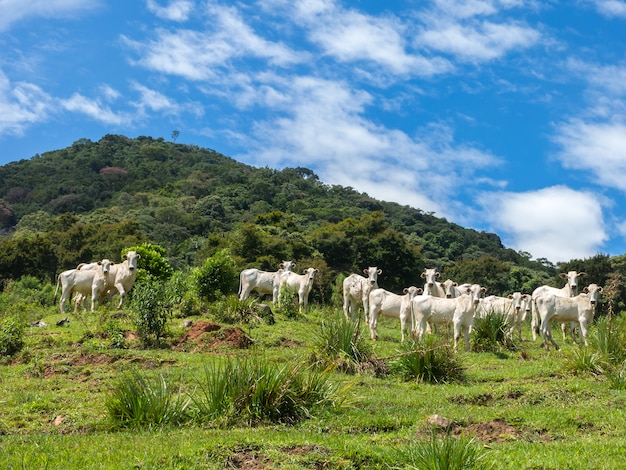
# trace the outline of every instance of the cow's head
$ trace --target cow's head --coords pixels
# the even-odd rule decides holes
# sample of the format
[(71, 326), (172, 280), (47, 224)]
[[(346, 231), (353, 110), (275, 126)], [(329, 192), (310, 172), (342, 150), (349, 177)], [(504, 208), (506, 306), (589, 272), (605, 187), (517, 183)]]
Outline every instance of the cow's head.
[(423, 273), (419, 276), (425, 280), (425, 284), (424, 291), (428, 294), (432, 294), (432, 288), (434, 287), (436, 280), (440, 277), (440, 273), (434, 268), (425, 268)]
[(285, 271), (293, 272), (296, 266), (296, 263), (292, 261), (282, 261), (280, 264), (280, 268), (284, 270)]
[(123, 259), (128, 261), (128, 266), (129, 270), (134, 271), (137, 267), (137, 262), (141, 257), (137, 252), (133, 251), (128, 251), (123, 257)]
[(98, 263), (101, 267), (104, 274), (107, 274), (110, 270), (110, 266), (114, 264), (110, 260), (106, 259), (101, 260), (103, 261), (98, 262)]
[(480, 301), (480, 298), (484, 297), (487, 289), (477, 284), (473, 284), (465, 289), (465, 293), (471, 296), (474, 306), (478, 305)]
[(590, 285), (584, 288), (583, 290), (589, 297), (589, 298), (591, 305), (595, 305), (598, 302), (599, 298), (599, 294), (603, 291), (602, 287), (598, 286), (595, 284), (590, 284)]
[(369, 283), (372, 287), (376, 288), (378, 287), (377, 278), (382, 272), (382, 269), (378, 269), (377, 267), (370, 267), (368, 268), (363, 270), (364, 273), (367, 277)]
[(451, 298), (455, 297), (455, 291), (458, 285), (459, 284), (455, 282), (450, 279), (448, 279), (442, 283), (441, 282), (441, 286), (445, 293), (445, 297), (447, 298)]
[(568, 273), (560, 273), (560, 277), (567, 280), (567, 286), (569, 289), (569, 293), (570, 297), (578, 294), (578, 279), (586, 276), (586, 273), (584, 272), (569, 271)]

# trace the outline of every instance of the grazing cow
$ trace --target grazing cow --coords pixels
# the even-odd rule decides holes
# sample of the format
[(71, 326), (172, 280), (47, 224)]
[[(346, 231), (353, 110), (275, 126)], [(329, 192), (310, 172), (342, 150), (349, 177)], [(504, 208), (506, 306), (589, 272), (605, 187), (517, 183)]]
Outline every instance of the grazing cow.
[(588, 344), (587, 338), (588, 328), (592, 322), (594, 317), (596, 304), (603, 289), (595, 284), (591, 284), (585, 288), (583, 293), (573, 297), (565, 297), (547, 293), (539, 296), (535, 299), (535, 302), (541, 322), (541, 328), (542, 344), (547, 350), (549, 346), (548, 340), (554, 345), (555, 349), (559, 349), (557, 343), (552, 339), (551, 328), (552, 321), (557, 321), (563, 323), (568, 323), (577, 322), (580, 326), (581, 335), (585, 345)]
[(303, 308), (308, 313), (308, 298), (313, 286), (315, 275), (320, 270), (310, 267), (303, 271), (303, 274), (299, 274), (289, 271), (282, 272), (279, 276), (279, 289), (278, 296), (285, 285), (291, 289), (297, 290), (299, 305), (299, 310), (302, 314)]
[(132, 288), (136, 279), (137, 269), (137, 263), (141, 256), (135, 251), (128, 251), (123, 257), (124, 261), (120, 263), (112, 265), (109, 272), (107, 280), (107, 285), (109, 289), (115, 288), (118, 292), (120, 296), (120, 300), (117, 306), (118, 310), (122, 306), (127, 294)]
[(462, 333), (464, 336), (465, 346), (465, 350), (469, 351), (469, 336), (475, 311), (479, 303), (481, 297), (485, 292), (486, 289), (477, 284), (472, 284), (461, 296), (454, 298), (442, 298), (431, 296), (415, 296), (411, 302), (413, 311), (413, 321), (414, 325), (413, 329), (418, 339), (421, 338), (426, 330), (427, 323), (431, 322), (435, 324), (447, 324), (452, 323), (454, 328), (454, 347), (456, 351)]
[(399, 318), (401, 326), (401, 339), (403, 343), (405, 339), (405, 330), (412, 327), (412, 317), (411, 302), (413, 298), (424, 291), (420, 288), (412, 286), (403, 290), (404, 295), (400, 295), (392, 293), (384, 289), (378, 288), (371, 291), (369, 297), (369, 322), (371, 339), (376, 340), (378, 336), (377, 329), (378, 320), (380, 315), (392, 318)]
[(279, 284), (278, 279), (281, 273), (288, 271), (292, 271), (296, 266), (295, 262), (289, 261), (282, 261), (277, 272), (273, 272), (263, 271), (255, 268), (245, 269), (240, 273), (239, 294), (239, 300), (244, 300), (248, 298), (252, 291), (256, 291), (259, 295), (272, 294), (273, 296), (272, 302), (276, 305), (278, 298), (278, 294)]
[(343, 310), (346, 320), (355, 320), (358, 310), (359, 302), (363, 307), (366, 320), (369, 323), (369, 294), (372, 289), (378, 289), (377, 277), (383, 272), (376, 267), (370, 267), (362, 271), (368, 276), (366, 277), (356, 274), (352, 274), (344, 279), (343, 284)]
[[(545, 285), (539, 287), (534, 290), (532, 294), (532, 316), (531, 327), (533, 338), (533, 340), (536, 340), (539, 330), (539, 319), (536, 310), (536, 304), (535, 300), (539, 295), (549, 294), (561, 297), (572, 297), (578, 294), (578, 279), (587, 275), (585, 272), (570, 271), (567, 273), (560, 273), (560, 277), (567, 280), (566, 285), (560, 289)], [(562, 328), (564, 340), (566, 339), (566, 324), (562, 324)], [(574, 336), (573, 330), (575, 324), (571, 326), (572, 332), (572, 336)]]
[[(60, 311), (64, 314), (65, 302), (74, 294), (82, 296), (81, 303), (87, 295), (92, 295), (91, 311), (95, 311), (95, 303), (106, 290), (106, 278), (112, 266), (110, 261), (106, 259), (96, 263), (96, 268), (86, 270), (72, 269), (59, 273), (54, 298), (55, 303), (60, 285), (62, 289), (60, 304)], [(74, 312), (76, 312), (79, 302), (75, 302)]]
[(511, 339), (516, 328), (521, 342), (521, 324), (525, 316), (525, 310), (528, 303), (527, 300), (531, 297), (518, 291), (505, 297), (492, 295), (481, 299), (478, 307), (475, 313), (475, 317), (483, 317), (490, 313), (502, 314), (506, 316), (507, 324), (510, 326), (509, 335)]

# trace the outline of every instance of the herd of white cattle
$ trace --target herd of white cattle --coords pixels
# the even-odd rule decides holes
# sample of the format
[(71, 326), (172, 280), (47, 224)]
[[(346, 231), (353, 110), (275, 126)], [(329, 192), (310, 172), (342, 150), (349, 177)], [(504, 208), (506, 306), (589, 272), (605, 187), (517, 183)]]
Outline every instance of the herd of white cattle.
[[(428, 268), (421, 273), (424, 284), (423, 288), (412, 286), (404, 289), (403, 294), (396, 294), (378, 287), (378, 277), (383, 271), (375, 266), (363, 270), (364, 275), (351, 274), (343, 281), (343, 312), (348, 321), (359, 320), (358, 309), (363, 308), (365, 320), (369, 326), (371, 339), (376, 340), (378, 336), (377, 327), (380, 315), (400, 320), (402, 342), (407, 331), (417, 339), (442, 325), (452, 325), (454, 332), (454, 345), (455, 351), (463, 336), (465, 350), (469, 350), (469, 338), (474, 319), (493, 313), (504, 314), (510, 328), (508, 333), (512, 338), (517, 331), (518, 340), (522, 340), (522, 325), (529, 312), (532, 318), (531, 326), (534, 341), (540, 332), (545, 348), (549, 347), (548, 341), (559, 349), (551, 334), (552, 322), (562, 323), (563, 339), (566, 338), (568, 324), (573, 337), (576, 325), (580, 326), (581, 339), (586, 345), (588, 329), (593, 320), (601, 288), (595, 284), (590, 284), (579, 293), (579, 281), (587, 273), (571, 271), (559, 275), (568, 282), (560, 289), (545, 285), (537, 288), (530, 294), (515, 292), (505, 297), (491, 295), (485, 297), (486, 289), (478, 284), (459, 284), (449, 279), (443, 282), (438, 281), (441, 275), (436, 269)], [(250, 269), (243, 270), (240, 275), (239, 298), (244, 301), (254, 291), (261, 295), (272, 294), (274, 304), (279, 301), (281, 288), (286, 285), (298, 291), (300, 310), (308, 308), (308, 299), (317, 270), (308, 267), (302, 274), (294, 274), (295, 263), (283, 260), (278, 271), (272, 272)]]
[(117, 308), (121, 307), (128, 293), (132, 288), (136, 279), (137, 265), (140, 255), (134, 251), (130, 251), (123, 256), (124, 261), (117, 264), (107, 259), (90, 263), (81, 263), (74, 269), (67, 270), (59, 274), (54, 297), (56, 303), (59, 286), (61, 288), (60, 311), (64, 314), (66, 301), (74, 294), (74, 311), (76, 312), (79, 304), (84, 304), (86, 297), (91, 296), (91, 311), (95, 310), (96, 301), (103, 302), (105, 298), (111, 299), (114, 294), (118, 293), (120, 298)]

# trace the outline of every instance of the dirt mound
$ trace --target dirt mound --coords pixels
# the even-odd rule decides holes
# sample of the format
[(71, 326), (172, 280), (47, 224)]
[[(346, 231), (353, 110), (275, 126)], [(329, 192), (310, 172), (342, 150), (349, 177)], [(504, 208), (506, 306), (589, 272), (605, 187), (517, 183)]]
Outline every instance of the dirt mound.
[(186, 343), (193, 342), (197, 344), (199, 350), (217, 348), (215, 347), (225, 346), (237, 349), (244, 349), (249, 347), (254, 341), (249, 337), (238, 327), (232, 327), (224, 328), (220, 325), (216, 323), (204, 321), (198, 321), (192, 325), (190, 329), (181, 336), (174, 349), (182, 349)]
[(465, 427), (456, 426), (452, 434), (458, 435), (462, 434), (474, 436), (479, 440), (487, 443), (509, 441), (513, 439), (517, 439), (520, 435), (519, 431), (514, 427), (508, 424), (503, 420), (498, 419), (494, 421), (473, 423)]

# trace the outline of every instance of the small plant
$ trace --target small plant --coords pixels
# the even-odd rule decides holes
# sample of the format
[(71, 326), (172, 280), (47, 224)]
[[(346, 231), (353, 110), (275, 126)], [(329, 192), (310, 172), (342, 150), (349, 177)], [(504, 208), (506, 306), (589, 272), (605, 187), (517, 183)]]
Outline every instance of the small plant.
[(353, 322), (347, 321), (342, 313), (332, 315), (327, 319), (323, 320), (316, 335), (315, 348), (319, 356), (314, 357), (315, 362), (321, 362), (324, 366), (333, 365), (341, 370), (350, 371), (354, 371), (359, 364), (369, 361), (372, 354), (372, 347), (363, 333), (362, 325), (358, 322)]
[(264, 422), (283, 423), (292, 423), (311, 416), (314, 410), (327, 406), (335, 406), (340, 403), (339, 395), (329, 381), (325, 372), (320, 373), (304, 369), (300, 366), (281, 366), (265, 361), (230, 360), (220, 365), (205, 365), (205, 375), (199, 384), (199, 392), (195, 398), (196, 418), (200, 421), (227, 424), (242, 423), (253, 425)]
[(200, 297), (205, 300), (211, 302), (219, 299), (223, 296), (228, 295), (236, 291), (238, 280), (238, 275), (234, 261), (227, 248), (218, 252), (206, 260), (202, 266), (196, 272), (196, 284)]
[(620, 369), (615, 371), (609, 372), (606, 375), (608, 379), (609, 383), (609, 388), (622, 391), (626, 390), (626, 364)]
[(488, 312), (483, 316), (475, 318), (473, 323), (471, 335), (472, 335), (472, 350), (480, 352), (497, 352), (503, 349), (512, 350), (517, 349), (509, 333), (510, 327), (506, 314), (492, 310)]
[(416, 380), (421, 382), (438, 383), (446, 383), (456, 381), (463, 381), (465, 377), (465, 371), (458, 356), (447, 342), (434, 335), (425, 335), (419, 342), (412, 341), (404, 343), (399, 353), (392, 363), (392, 369), (407, 380)]
[(295, 288), (290, 287), (287, 285), (281, 286), (280, 293), (278, 299), (278, 311), (284, 315), (289, 319), (293, 320), (298, 318), (300, 313), (299, 312), (298, 294)]
[(0, 357), (5, 356), (12, 356), (21, 351), (24, 345), (23, 332), (23, 327), (17, 319), (10, 317), (3, 320), (0, 324)]
[(133, 291), (133, 295), (130, 306), (132, 313), (132, 320), (136, 329), (137, 334), (144, 346), (148, 346), (159, 343), (160, 338), (164, 336), (166, 332), (167, 321), (171, 316), (171, 307), (166, 301), (165, 291), (163, 282), (159, 281), (151, 275), (147, 275), (144, 279), (138, 280), (135, 284)]
[(180, 424), (188, 419), (187, 408), (190, 402), (189, 398), (184, 396), (179, 388), (176, 392), (170, 388), (163, 376), (144, 377), (136, 371), (132, 371), (121, 378), (116, 385), (113, 391), (106, 400), (105, 406), (111, 423), (114, 427), (138, 429), (145, 427), (149, 428)]
[(486, 462), (486, 453), (470, 439), (463, 437), (457, 439), (447, 434), (443, 437), (437, 437), (436, 433), (432, 431), (431, 438), (427, 441), (416, 442), (413, 448), (409, 449), (408, 456), (411, 465), (402, 468), (407, 468), (417, 470), (468, 470), (493, 468), (493, 464)]
[(257, 309), (258, 302), (256, 298), (250, 297), (244, 300), (239, 300), (234, 294), (223, 298), (210, 306), (210, 312), (219, 322), (232, 324), (239, 323), (264, 322), (268, 324), (273, 324), (273, 315), (270, 310), (269, 314), (263, 314), (263, 318)]

